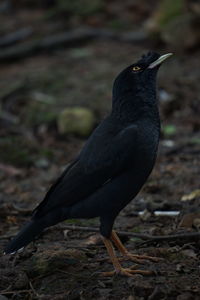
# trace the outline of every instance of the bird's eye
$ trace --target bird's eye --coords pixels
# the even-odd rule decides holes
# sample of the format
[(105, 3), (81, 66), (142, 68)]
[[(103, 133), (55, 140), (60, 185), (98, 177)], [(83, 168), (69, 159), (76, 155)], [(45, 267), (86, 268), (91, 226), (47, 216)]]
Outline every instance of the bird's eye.
[(131, 69), (134, 71), (137, 71), (141, 70), (141, 67), (137, 66), (135, 66)]

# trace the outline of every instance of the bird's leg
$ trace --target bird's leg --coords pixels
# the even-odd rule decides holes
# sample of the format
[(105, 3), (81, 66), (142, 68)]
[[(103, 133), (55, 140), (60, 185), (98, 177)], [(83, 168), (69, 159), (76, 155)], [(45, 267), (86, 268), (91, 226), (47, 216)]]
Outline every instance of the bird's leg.
[(114, 271), (108, 272), (103, 272), (102, 275), (105, 276), (112, 276), (115, 274), (119, 274), (125, 276), (132, 277), (134, 273), (135, 274), (150, 275), (154, 272), (150, 271), (140, 270), (134, 270), (130, 268), (123, 268), (120, 264), (118, 259), (116, 256), (111, 240), (107, 238), (103, 237), (103, 241), (106, 247), (108, 253), (112, 262), (114, 267)]
[(131, 254), (125, 247), (120, 240), (118, 236), (114, 230), (111, 233), (111, 239), (114, 243), (115, 245), (124, 257), (124, 258), (128, 260), (128, 259), (133, 261), (137, 263), (142, 263), (146, 260), (151, 260), (149, 261), (157, 262), (163, 259), (160, 259), (162, 258), (148, 256), (146, 255), (141, 255)]

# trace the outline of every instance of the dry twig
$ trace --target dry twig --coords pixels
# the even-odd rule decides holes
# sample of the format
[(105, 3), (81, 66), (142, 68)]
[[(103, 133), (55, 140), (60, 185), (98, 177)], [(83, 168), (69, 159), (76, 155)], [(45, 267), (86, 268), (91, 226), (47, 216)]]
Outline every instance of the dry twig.
[[(156, 242), (160, 241), (164, 241), (183, 240), (192, 241), (200, 239), (200, 232), (196, 232), (188, 233), (187, 232), (183, 233), (170, 235), (160, 236), (154, 236), (147, 234), (143, 234), (130, 232), (124, 231), (118, 231), (118, 234), (122, 236), (132, 237), (137, 238), (148, 241)], [(92, 227), (88, 227), (72, 225), (65, 225), (60, 228), (64, 229), (73, 230), (88, 231), (95, 232), (99, 232), (99, 229), (97, 228)]]

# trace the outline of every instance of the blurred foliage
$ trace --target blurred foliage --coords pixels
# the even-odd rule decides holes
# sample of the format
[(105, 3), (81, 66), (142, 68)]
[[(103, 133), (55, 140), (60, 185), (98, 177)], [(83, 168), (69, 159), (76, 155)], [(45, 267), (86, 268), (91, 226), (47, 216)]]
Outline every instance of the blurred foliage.
[(129, 30), (130, 26), (129, 22), (126, 21), (126, 22), (123, 20), (121, 20), (117, 18), (112, 18), (108, 23), (108, 27), (109, 27), (115, 30)]
[(1, 137), (0, 140), (1, 145), (0, 152), (1, 161), (5, 163), (14, 164), (12, 165), (21, 166), (26, 166), (30, 165), (32, 161), (31, 159), (30, 152), (30, 148), (29, 146), (23, 137), (15, 137), (9, 136), (11, 137), (4, 137), (6, 138)]
[(68, 0), (56, 0), (55, 3), (55, 11), (64, 13), (68, 13), (72, 15), (75, 15), (83, 17), (85, 16), (89, 16), (98, 12), (102, 10), (104, 6), (104, 1), (102, 0), (91, 0), (93, 1), (87, 0), (78, 0), (74, 1)]
[[(153, 10), (151, 15), (149, 19), (148, 18), (145, 24), (145, 28), (151, 33), (158, 34), (156, 33), (162, 32), (162, 31), (166, 26), (169, 23), (175, 19), (183, 14), (184, 14), (185, 8), (185, 0), (163, 0), (158, 3), (157, 7)], [(152, 35), (152, 37), (156, 37), (156, 35)]]
[(2, 162), (10, 164), (21, 167), (27, 167), (33, 165), (41, 156), (46, 158), (48, 159), (52, 159), (53, 155), (52, 151), (40, 145), (40, 147), (37, 147), (27, 140), (22, 136), (11, 136), (7, 137), (1, 137), (0, 140), (1, 147), (0, 148), (0, 157)]
[(162, 126), (162, 132), (165, 134), (163, 135), (170, 136), (171, 136), (175, 134), (177, 130), (176, 131), (176, 126), (169, 124), (171, 125), (168, 125)]
[(56, 113), (54, 108), (51, 108), (49, 104), (36, 102), (37, 101), (30, 101), (29, 105), (25, 108), (23, 119), (25, 124), (30, 127), (34, 127), (38, 126), (42, 124), (49, 124), (54, 122), (55, 121), (57, 117), (57, 113)]
[(200, 145), (200, 138), (196, 137), (197, 138), (192, 138), (190, 141), (191, 144), (195, 144)]
[(163, 26), (176, 17), (182, 14), (184, 10), (185, 2), (184, 0), (162, 0), (160, 3), (158, 10), (158, 22), (161, 28)]
[[(1, 139), (1, 148), (0, 152), (1, 160), (16, 165), (30, 165), (38, 159), (39, 152), (42, 158), (50, 156), (48, 151), (40, 145), (40, 140), (53, 140), (58, 143), (69, 135), (70, 139), (73, 130), (79, 136), (88, 136), (94, 126), (107, 112), (110, 107), (111, 85), (115, 74), (141, 52), (154, 47), (153, 43), (149, 42), (154, 37), (149, 35), (148, 44), (139, 45), (136, 41), (129, 44), (121, 42), (120, 47), (111, 39), (103, 38), (95, 44), (78, 43), (68, 48), (64, 46), (56, 48), (48, 49), (47, 53), (41, 52), (39, 58), (24, 59), (17, 64), (2, 66), (2, 81), (0, 85), (0, 119), (3, 125), (1, 130), (4, 136), (10, 137)], [(68, 29), (86, 26), (115, 29), (117, 34), (122, 30), (132, 32), (136, 31), (149, 30), (145, 26), (150, 19), (156, 26), (158, 42), (162, 41), (157, 50), (164, 53), (164, 47), (177, 55), (173, 58), (177, 66), (172, 67), (166, 77), (169, 81), (163, 81), (165, 89), (170, 92), (164, 94), (162, 105), (163, 115), (168, 118), (173, 117), (177, 110), (181, 111), (186, 105), (182, 99), (199, 99), (195, 95), (193, 79), (186, 78), (180, 89), (178, 85), (182, 74), (191, 74), (195, 77), (196, 64), (194, 60), (192, 67), (187, 69), (187, 63), (178, 65), (177, 53), (179, 48), (183, 51), (187, 49), (193, 49), (199, 42), (199, 27), (193, 22), (193, 14), (199, 16), (200, 6), (198, 1), (180, 0), (150, 0), (132, 1), (126, 0), (122, 2), (118, 0), (78, 0), (74, 1), (66, 0), (19, 0), (9, 1), (11, 7), (3, 14), (0, 21), (2, 37), (8, 35), (18, 29), (29, 26), (33, 29), (33, 34), (23, 40), (17, 42), (20, 47), (41, 37), (50, 37), (66, 30), (66, 23)], [(79, 126), (74, 114), (72, 120), (62, 113), (67, 107), (88, 107), (96, 116), (84, 116), (85, 123), (90, 122), (89, 130), (87, 123), (85, 132), (81, 133), (85, 124)], [(171, 122), (177, 123), (167, 118), (168, 123), (162, 129), (163, 137), (171, 137), (177, 133), (177, 128)], [(28, 139), (28, 135), (23, 135), (24, 131), (30, 132), (39, 145), (33, 146)], [(171, 84), (169, 77), (177, 79), (176, 88), (170, 90)], [(12, 136), (13, 132), (22, 133), (22, 138)], [(191, 113), (199, 113), (196, 107)], [(195, 138), (194, 143), (199, 144), (199, 139)], [(184, 90), (178, 95), (177, 90)], [(74, 122), (79, 128), (74, 129)], [(60, 135), (65, 131), (64, 137)], [(192, 100), (188, 106), (192, 106)], [(182, 67), (186, 69), (183, 73)], [(179, 71), (176, 76), (173, 74)], [(170, 62), (166, 65), (170, 67)], [(189, 114), (186, 110), (185, 115)], [(11, 47), (15, 48), (15, 44)]]

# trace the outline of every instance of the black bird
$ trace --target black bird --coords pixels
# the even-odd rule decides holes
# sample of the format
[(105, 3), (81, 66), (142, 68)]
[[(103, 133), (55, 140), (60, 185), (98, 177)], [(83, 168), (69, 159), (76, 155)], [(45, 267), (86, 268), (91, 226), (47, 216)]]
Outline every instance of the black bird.
[(160, 124), (158, 105), (156, 97), (156, 75), (161, 63), (173, 54), (160, 55), (154, 52), (150, 52), (141, 58), (138, 62), (131, 65), (122, 71), (115, 80), (113, 86), (112, 109), (110, 115), (102, 121), (89, 138), (78, 156), (66, 169), (47, 193), (44, 199), (35, 209), (30, 221), (7, 246), (5, 250), (5, 254), (14, 253), (28, 244), (47, 227), (54, 225), (69, 218), (89, 218), (100, 217), (100, 232), (113, 264), (116, 271), (104, 273), (108, 276), (117, 273), (129, 276), (137, 271), (122, 268), (116, 256), (112, 244), (112, 240), (122, 254), (137, 262), (139, 258), (157, 260), (151, 257), (131, 255), (122, 244), (117, 235), (112, 229), (115, 219), (119, 213), (138, 193), (150, 174), (155, 162), (159, 140)]

